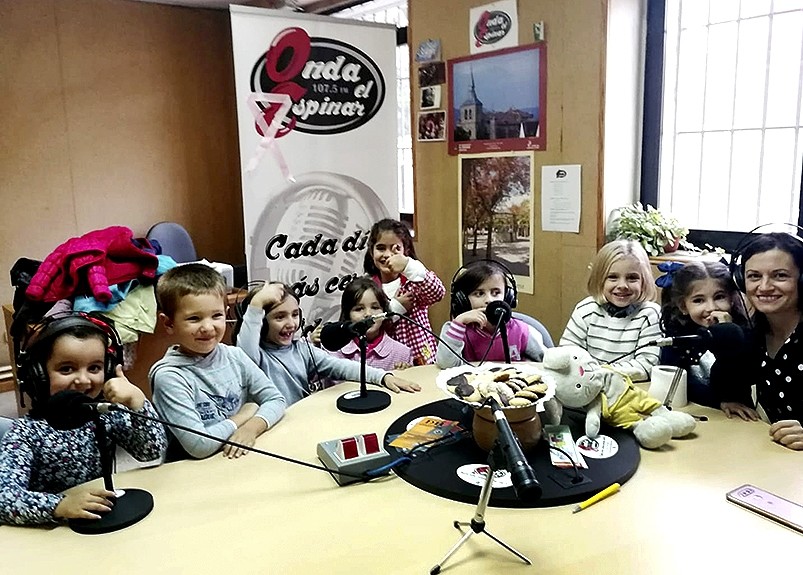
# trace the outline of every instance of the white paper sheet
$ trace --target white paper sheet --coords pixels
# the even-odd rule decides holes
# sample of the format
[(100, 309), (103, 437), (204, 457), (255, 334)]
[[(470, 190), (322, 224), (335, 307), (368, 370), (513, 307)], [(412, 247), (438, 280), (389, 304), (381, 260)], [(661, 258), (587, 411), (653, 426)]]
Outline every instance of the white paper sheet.
[(579, 227), (581, 207), (581, 165), (554, 165), (552, 166), (542, 166), (541, 183), (542, 213), (542, 231), (568, 232), (579, 233)]

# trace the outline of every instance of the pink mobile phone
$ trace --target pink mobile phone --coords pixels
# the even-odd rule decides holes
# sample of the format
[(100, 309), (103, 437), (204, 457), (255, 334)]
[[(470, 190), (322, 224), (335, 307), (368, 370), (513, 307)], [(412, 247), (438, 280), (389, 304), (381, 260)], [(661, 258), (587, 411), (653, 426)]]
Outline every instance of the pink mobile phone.
[(726, 493), (727, 500), (779, 523), (803, 534), (803, 506), (751, 485), (747, 484)]

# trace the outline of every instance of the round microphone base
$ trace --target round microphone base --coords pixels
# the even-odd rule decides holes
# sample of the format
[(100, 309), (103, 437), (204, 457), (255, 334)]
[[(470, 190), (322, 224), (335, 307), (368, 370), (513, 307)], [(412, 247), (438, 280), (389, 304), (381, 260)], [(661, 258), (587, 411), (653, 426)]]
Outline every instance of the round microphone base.
[(105, 514), (99, 520), (73, 519), (69, 520), (69, 525), (72, 530), (81, 534), (103, 534), (123, 529), (138, 522), (144, 518), (152, 511), (154, 504), (152, 495), (146, 491), (138, 489), (125, 489), (123, 495), (117, 498), (111, 511)]
[(338, 398), (336, 405), (339, 410), (348, 413), (362, 414), (380, 411), (386, 408), (390, 405), (391, 401), (390, 395), (382, 391), (374, 390), (367, 390), (365, 395), (361, 395), (360, 391), (355, 391), (347, 393)]

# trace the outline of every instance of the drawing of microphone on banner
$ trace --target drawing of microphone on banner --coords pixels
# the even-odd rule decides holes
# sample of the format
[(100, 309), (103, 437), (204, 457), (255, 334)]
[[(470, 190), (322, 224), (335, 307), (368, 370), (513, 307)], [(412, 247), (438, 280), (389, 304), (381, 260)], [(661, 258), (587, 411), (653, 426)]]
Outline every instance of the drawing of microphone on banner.
[(250, 278), (282, 282), (290, 285), (300, 298), (305, 317), (327, 321), (336, 319), (339, 315), (341, 293), (351, 279), (363, 274), (363, 261), (370, 228), (376, 221), (389, 216), (389, 211), (381, 199), (369, 186), (352, 177), (328, 172), (310, 172), (299, 176), (265, 205), (254, 227), (254, 234), (250, 239)]

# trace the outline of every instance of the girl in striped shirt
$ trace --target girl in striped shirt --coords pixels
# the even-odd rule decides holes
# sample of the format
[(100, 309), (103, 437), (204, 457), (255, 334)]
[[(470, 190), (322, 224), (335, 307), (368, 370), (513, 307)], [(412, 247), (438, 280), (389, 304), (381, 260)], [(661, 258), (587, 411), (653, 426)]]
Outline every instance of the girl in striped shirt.
[(654, 302), (656, 291), (647, 254), (640, 244), (631, 240), (616, 240), (603, 246), (593, 260), (587, 287), (590, 295), (576, 305), (560, 341), (560, 345), (576, 345), (585, 349), (600, 363), (609, 364), (635, 381), (649, 380), (651, 368), (659, 362), (659, 350), (656, 345), (642, 346), (661, 337), (660, 324), (660, 306)]

